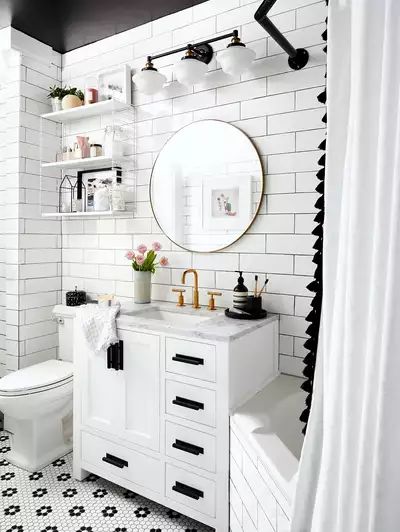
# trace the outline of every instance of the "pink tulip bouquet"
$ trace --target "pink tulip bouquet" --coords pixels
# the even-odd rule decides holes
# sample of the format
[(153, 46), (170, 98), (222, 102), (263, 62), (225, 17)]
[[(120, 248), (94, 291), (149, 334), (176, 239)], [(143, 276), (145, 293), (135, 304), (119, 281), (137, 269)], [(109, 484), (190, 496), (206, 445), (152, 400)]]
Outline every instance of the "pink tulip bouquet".
[(158, 265), (163, 267), (168, 266), (169, 262), (167, 257), (162, 256), (157, 263), (157, 252), (161, 251), (162, 245), (158, 242), (153, 242), (149, 250), (145, 244), (141, 244), (138, 246), (136, 251), (130, 250), (126, 252), (125, 256), (128, 260), (132, 261), (132, 268), (136, 271), (148, 271), (154, 274)]

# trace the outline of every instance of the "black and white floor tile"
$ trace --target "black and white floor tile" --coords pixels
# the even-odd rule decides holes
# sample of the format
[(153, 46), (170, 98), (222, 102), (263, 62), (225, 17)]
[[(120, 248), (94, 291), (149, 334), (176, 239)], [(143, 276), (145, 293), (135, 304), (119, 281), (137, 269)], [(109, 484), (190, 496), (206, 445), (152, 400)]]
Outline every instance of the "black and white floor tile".
[(75, 481), (72, 476), (72, 453), (58, 460), (39, 472), (29, 473), (12, 465), (7, 462), (7, 453), (10, 449), (8, 436), (0, 431), (0, 532), (212, 532), (210, 528), (127, 490), (91, 474), (84, 482)]

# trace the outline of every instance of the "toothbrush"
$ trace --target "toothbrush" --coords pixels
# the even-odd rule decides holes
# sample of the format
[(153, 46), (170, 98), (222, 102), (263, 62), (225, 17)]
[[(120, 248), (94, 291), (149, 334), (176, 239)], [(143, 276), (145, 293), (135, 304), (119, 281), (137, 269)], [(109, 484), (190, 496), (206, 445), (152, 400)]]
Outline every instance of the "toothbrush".
[(254, 293), (254, 297), (257, 297), (258, 280), (258, 275), (255, 275), (255, 282)]
[(258, 296), (262, 296), (261, 295), (266, 286), (268, 282), (268, 281), (267, 277), (264, 283), (264, 284), (261, 289), (258, 293)]

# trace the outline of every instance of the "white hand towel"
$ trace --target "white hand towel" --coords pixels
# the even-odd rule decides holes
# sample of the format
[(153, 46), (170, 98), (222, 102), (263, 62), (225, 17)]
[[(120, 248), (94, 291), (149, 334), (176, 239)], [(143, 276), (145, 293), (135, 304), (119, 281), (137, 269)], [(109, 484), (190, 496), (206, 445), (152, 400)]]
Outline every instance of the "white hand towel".
[(120, 304), (118, 303), (109, 307), (100, 307), (95, 304), (82, 305), (77, 310), (77, 316), (83, 331), (84, 336), (91, 349), (97, 353), (106, 350), (111, 345), (118, 342), (118, 338), (116, 328), (116, 318), (120, 308)]

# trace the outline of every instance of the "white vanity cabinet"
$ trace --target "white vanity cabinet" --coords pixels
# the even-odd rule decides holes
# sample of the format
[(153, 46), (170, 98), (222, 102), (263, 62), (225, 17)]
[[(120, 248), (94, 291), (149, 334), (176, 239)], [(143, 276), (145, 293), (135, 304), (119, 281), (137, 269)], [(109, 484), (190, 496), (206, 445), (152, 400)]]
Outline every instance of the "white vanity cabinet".
[(80, 480), (92, 472), (223, 532), (229, 531), (229, 413), (260, 389), (277, 374), (278, 320), (273, 317), (258, 323), (234, 324), (225, 317), (216, 319), (214, 328), (206, 328), (202, 331), (183, 331), (159, 326), (152, 320), (142, 320), (122, 315), (118, 320), (118, 332), (124, 352), (114, 356), (122, 358), (122, 367), (112, 368), (106, 353), (96, 355), (84, 346), (84, 341), (77, 330), (75, 345), (79, 345), (79, 353), (75, 353), (74, 396), (74, 476)]
[(158, 451), (160, 446), (159, 436), (160, 396), (160, 337), (156, 335), (120, 330), (119, 335), (123, 349), (123, 368), (118, 371), (108, 367), (104, 356), (88, 351), (80, 358), (81, 388), (82, 425), (99, 430), (114, 436), (118, 435), (121, 439)]

